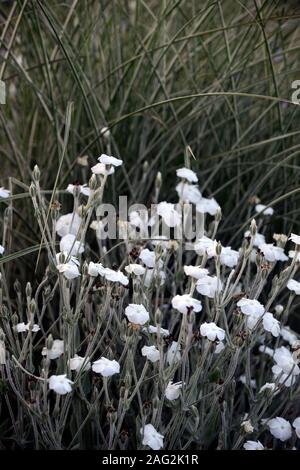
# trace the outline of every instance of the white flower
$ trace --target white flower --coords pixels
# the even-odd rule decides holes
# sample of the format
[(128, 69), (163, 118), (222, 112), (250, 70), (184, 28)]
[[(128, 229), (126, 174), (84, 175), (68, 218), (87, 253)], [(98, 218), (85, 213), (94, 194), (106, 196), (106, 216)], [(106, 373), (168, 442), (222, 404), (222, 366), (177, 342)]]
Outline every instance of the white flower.
[(107, 154), (102, 154), (98, 159), (99, 162), (104, 164), (107, 165), (112, 165), (116, 167), (121, 166), (123, 163), (124, 162), (120, 159), (114, 158), (116, 157), (105, 155)]
[(75, 356), (68, 361), (68, 362), (70, 369), (70, 370), (74, 370), (78, 372), (81, 370), (83, 371), (87, 371), (90, 370), (91, 366), (91, 364), (88, 357), (87, 358), (76, 355)]
[(220, 208), (220, 207), (216, 200), (213, 198), (210, 199), (202, 197), (198, 202), (196, 206), (196, 210), (201, 213), (208, 213), (213, 216)]
[(147, 269), (146, 272), (144, 280), (144, 284), (146, 288), (150, 287), (151, 283), (152, 283), (153, 279), (157, 281), (158, 281), (160, 286), (164, 285), (166, 277), (166, 276), (165, 272), (161, 270), (159, 271), (156, 269)]
[(72, 234), (67, 234), (61, 238), (60, 245), (60, 251), (65, 252), (69, 255), (71, 255), (75, 256), (84, 252), (84, 246), (80, 241), (76, 240), (76, 236)]
[(174, 383), (171, 381), (170, 381), (167, 386), (166, 390), (165, 391), (165, 395), (168, 400), (176, 400), (180, 395), (180, 391), (182, 387), (182, 381), (175, 383)]
[(267, 209), (267, 206), (262, 204), (257, 204), (255, 207), (255, 211), (258, 213), (262, 212), (263, 215), (273, 215), (274, 211), (272, 207), (268, 207)]
[(292, 233), (289, 239), (290, 240), (292, 240), (296, 245), (300, 245), (300, 236)]
[(149, 333), (153, 333), (157, 334), (159, 333), (163, 336), (169, 336), (170, 334), (169, 330), (165, 329), (160, 326), (157, 326), (149, 325), (147, 329), (146, 329)]
[(112, 174), (116, 171), (115, 170), (113, 166), (109, 167), (107, 166), (103, 163), (98, 163), (92, 167), (91, 166), (91, 170), (93, 174), (107, 176)]
[(66, 279), (71, 280), (76, 278), (80, 276), (80, 273), (77, 266), (71, 262), (72, 263), (68, 262), (69, 263), (59, 264), (57, 265), (57, 269), (59, 272), (60, 273), (64, 275)]
[(132, 226), (137, 227), (144, 231), (147, 229), (149, 220), (148, 219), (148, 212), (145, 210), (142, 210), (138, 211), (130, 211), (129, 216), (129, 221)]
[(97, 277), (99, 275), (104, 276), (106, 271), (106, 270), (101, 263), (95, 263), (91, 261), (88, 266), (88, 274), (93, 277)]
[[(260, 247), (260, 245), (265, 244), (265, 236), (262, 234), (260, 234), (257, 232), (254, 237), (253, 240), (253, 246)], [(245, 238), (247, 238), (251, 237), (251, 232), (249, 230), (244, 233)]]
[(300, 282), (297, 281), (293, 279), (290, 279), (287, 284), (287, 288), (292, 291), (297, 295), (300, 295)]
[(129, 279), (120, 271), (116, 271), (112, 269), (108, 268), (105, 268), (104, 275), (106, 279), (107, 280), (111, 282), (120, 282), (122, 285), (127, 286), (129, 282)]
[(144, 356), (153, 363), (154, 363), (160, 360), (160, 353), (158, 349), (154, 346), (144, 346), (141, 350), (142, 355)]
[(259, 391), (259, 393), (261, 393), (265, 391), (266, 390), (272, 392), (274, 392), (276, 388), (276, 384), (274, 383), (268, 383), (268, 382), (262, 386)]
[(239, 257), (239, 252), (235, 250), (231, 249), (231, 247), (222, 247), (220, 258), (220, 260), (221, 264), (231, 268), (237, 265)]
[(280, 335), (282, 336), (283, 340), (288, 342), (291, 345), (289, 346), (293, 346), (293, 345), (298, 339), (296, 335), (289, 327), (285, 326), (281, 328)]
[(0, 199), (3, 198), (3, 199), (6, 198), (10, 197), (10, 191), (4, 188), (5, 187), (0, 187)]
[(292, 428), (289, 422), (283, 418), (281, 417), (277, 417), (268, 421), (267, 425), (269, 428), (272, 435), (276, 438), (277, 438), (283, 442), (289, 439), (292, 435)]
[(155, 266), (156, 256), (155, 252), (154, 251), (150, 251), (147, 247), (146, 249), (141, 250), (139, 257), (144, 264), (149, 268), (153, 268)]
[(179, 346), (178, 342), (173, 341), (167, 352), (167, 361), (169, 365), (172, 365), (180, 361), (181, 357), (180, 348), (180, 344)]
[(223, 288), (223, 285), (220, 279), (217, 278), (217, 276), (204, 276), (199, 279), (198, 280), (196, 284), (196, 290), (201, 294), (210, 298), (214, 298), (216, 293), (221, 292)]
[(64, 375), (52, 375), (49, 379), (49, 388), (50, 390), (54, 390), (57, 394), (62, 395), (64, 395), (72, 391), (72, 387), (73, 383), (70, 379), (67, 378), (66, 374), (62, 374)]
[(40, 329), (39, 325), (37, 324), (32, 324), (31, 327), (29, 321), (25, 326), (25, 324), (23, 321), (22, 323), (18, 323), (15, 327), (15, 330), (19, 333), (31, 330), (34, 333), (39, 331)]
[(185, 179), (191, 183), (195, 183), (198, 182), (198, 178), (195, 172), (190, 169), (186, 168), (181, 168), (176, 170), (176, 173), (178, 177)]
[(43, 348), (42, 353), (43, 356), (47, 356), (47, 358), (53, 360), (59, 358), (64, 352), (64, 342), (65, 341), (56, 339), (53, 342), (51, 349), (47, 349), (46, 347)]
[(203, 238), (198, 239), (196, 243), (194, 245), (194, 249), (198, 255), (202, 256), (206, 254), (207, 254), (209, 259), (210, 258), (216, 256), (216, 250), (217, 242), (216, 240), (212, 240), (209, 238), (205, 236), (201, 237)]
[(142, 429), (141, 427), (140, 432), (143, 437), (142, 444), (145, 445), (149, 446), (151, 449), (155, 450), (159, 450), (164, 447), (163, 446), (163, 442), (164, 436), (157, 432), (153, 425), (152, 424), (148, 424), (143, 427)]
[(70, 213), (65, 215), (64, 215), (59, 218), (56, 223), (55, 229), (59, 236), (62, 237), (68, 234), (72, 234), (76, 236), (77, 236), (82, 220), (77, 213)]
[(136, 276), (140, 276), (144, 275), (145, 271), (146, 271), (144, 267), (142, 265), (133, 263), (131, 264), (130, 264), (125, 267), (125, 271), (129, 274), (135, 274)]
[(77, 185), (69, 184), (66, 190), (68, 192), (72, 194), (73, 195), (76, 190), (80, 193), (86, 196), (89, 196), (91, 193), (91, 189), (86, 185), (88, 184), (81, 185)]
[(209, 275), (208, 274), (208, 270), (204, 268), (202, 268), (198, 266), (197, 266), (188, 265), (184, 266), (184, 271), (187, 276), (190, 276), (196, 279), (200, 279), (201, 277)]
[(295, 429), (296, 434), (299, 439), (300, 439), (300, 417), (297, 418), (293, 421), (292, 425)]
[(280, 333), (280, 322), (276, 319), (274, 317), (272, 313), (268, 312), (264, 314), (263, 319), (263, 326), (265, 330), (266, 331), (271, 332), (271, 333), (274, 337), (278, 337)]
[(296, 257), (296, 261), (299, 262), (300, 262), (300, 251), (298, 251), (290, 250), (288, 253), (289, 257), (293, 259), (294, 258)]
[(197, 185), (195, 185), (183, 182), (181, 182), (176, 185), (176, 189), (178, 196), (182, 201), (191, 203), (196, 204), (201, 200), (202, 196), (200, 191)]
[(263, 315), (265, 311), (264, 307), (260, 302), (255, 299), (249, 299), (244, 297), (238, 301), (237, 305), (241, 310), (243, 314), (247, 315), (258, 314), (256, 315), (261, 316)]
[(276, 349), (273, 358), (276, 363), (272, 368), (273, 373), (275, 378), (279, 378), (279, 383), (283, 383), (286, 387), (290, 387), (295, 382), (295, 376), (300, 375), (300, 370), (291, 353), (286, 347), (282, 346)]
[(144, 325), (146, 323), (150, 320), (149, 313), (142, 304), (130, 304), (126, 307), (125, 312), (125, 314), (129, 321), (132, 323), (140, 325)]
[(120, 371), (120, 364), (115, 360), (110, 360), (104, 357), (103, 357), (98, 360), (92, 363), (92, 369), (95, 373), (99, 373), (100, 374), (104, 377), (108, 377), (119, 373)]
[(260, 450), (264, 450), (264, 446), (262, 444), (259, 440), (255, 441), (249, 440), (244, 443), (243, 448), (248, 451), (250, 451), (255, 450), (253, 451)]
[(285, 255), (283, 248), (276, 246), (272, 244), (264, 243), (259, 246), (260, 251), (264, 254), (265, 259), (270, 262), (281, 261), (287, 261), (288, 259), (287, 255)]
[(4, 251), (5, 253), (5, 248), (0, 244), (0, 255), (3, 255)]
[(164, 201), (157, 204), (157, 214), (161, 216), (163, 220), (168, 227), (174, 227), (178, 226), (181, 222), (181, 215), (176, 209), (174, 204)]
[(189, 294), (185, 294), (183, 295), (176, 295), (176, 296), (172, 298), (172, 307), (180, 312), (180, 313), (185, 314), (190, 313), (188, 312), (193, 311), (196, 313), (200, 312), (202, 310), (202, 306), (201, 301), (198, 300), (193, 298)]
[(210, 341), (214, 341), (218, 339), (219, 341), (223, 341), (225, 338), (225, 331), (221, 328), (217, 326), (214, 322), (209, 322), (211, 323), (204, 322), (200, 327), (200, 332), (202, 336), (207, 337)]

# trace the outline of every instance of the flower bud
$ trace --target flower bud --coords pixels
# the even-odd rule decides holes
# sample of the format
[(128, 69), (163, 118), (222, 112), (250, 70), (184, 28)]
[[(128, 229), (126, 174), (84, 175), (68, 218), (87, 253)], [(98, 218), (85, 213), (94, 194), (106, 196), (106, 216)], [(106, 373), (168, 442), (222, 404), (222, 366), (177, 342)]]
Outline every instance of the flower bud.
[(257, 232), (257, 227), (255, 219), (252, 219), (250, 226), (250, 232), (253, 238), (254, 236), (255, 238), (255, 236)]
[(89, 188), (92, 190), (96, 190), (97, 186), (97, 178), (95, 174), (93, 174), (90, 179), (89, 182)]
[(217, 244), (216, 248), (216, 252), (217, 256), (220, 256), (222, 251), (222, 246), (220, 240)]
[(26, 291), (25, 289), (26, 295), (26, 297), (31, 298), (32, 294), (32, 288), (30, 283), (29, 281), (26, 285)]
[(156, 176), (155, 183), (155, 187), (158, 189), (160, 189), (162, 182), (162, 177), (161, 172), (158, 172)]
[(31, 197), (32, 198), (36, 198), (36, 194), (37, 194), (35, 183), (34, 185), (33, 181), (29, 187), (29, 193)]
[(33, 171), (33, 177), (34, 181), (38, 182), (40, 179), (40, 171), (38, 165), (35, 165)]
[(46, 348), (47, 350), (51, 350), (53, 345), (53, 338), (52, 334), (49, 334), (46, 341)]
[(216, 210), (215, 216), (215, 220), (216, 222), (220, 222), (222, 218), (222, 211), (220, 207)]

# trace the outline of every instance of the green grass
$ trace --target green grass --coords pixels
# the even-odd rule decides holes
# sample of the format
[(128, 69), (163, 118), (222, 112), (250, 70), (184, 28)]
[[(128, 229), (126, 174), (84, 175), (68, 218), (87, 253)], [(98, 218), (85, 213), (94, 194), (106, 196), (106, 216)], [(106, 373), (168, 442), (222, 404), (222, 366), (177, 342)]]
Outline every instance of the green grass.
[[(291, 82), (299, 77), (299, 22), (300, 10), (296, 2), (223, 0), (199, 2), (195, 0), (133, 1), (46, 1), (6, 3), (0, 7), (2, 24), (0, 77), (7, 85), (8, 104), (0, 106), (0, 153), (1, 165), (0, 184), (7, 186), (10, 177), (14, 196), (10, 202), (11, 214), (11, 246), (15, 252), (41, 243), (41, 236), (32, 219), (30, 198), (16, 195), (27, 193), (33, 167), (36, 162), (42, 170), (41, 185), (51, 191), (55, 184), (61, 191), (73, 180), (89, 181), (89, 168), (77, 164), (77, 156), (89, 155), (89, 167), (103, 151), (108, 151), (100, 128), (109, 126), (112, 134), (111, 154), (124, 158), (125, 166), (111, 184), (111, 199), (116, 201), (116, 194), (128, 194), (131, 201), (150, 203), (156, 172), (161, 170), (165, 183), (162, 198), (174, 200), (174, 169), (183, 164), (185, 149), (189, 144), (196, 158), (191, 164), (200, 176), (200, 187), (206, 194), (215, 196), (221, 205), (226, 219), (221, 232), (227, 241), (232, 241), (232, 230), (252, 214), (248, 199), (257, 194), (265, 204), (277, 201), (275, 220), (277, 231), (288, 231), (299, 226), (299, 154), (298, 106), (282, 101), (291, 99)], [(65, 117), (71, 102), (72, 109), (68, 139), (65, 143)], [(146, 181), (141, 185), (143, 166), (147, 160), (149, 167)]]

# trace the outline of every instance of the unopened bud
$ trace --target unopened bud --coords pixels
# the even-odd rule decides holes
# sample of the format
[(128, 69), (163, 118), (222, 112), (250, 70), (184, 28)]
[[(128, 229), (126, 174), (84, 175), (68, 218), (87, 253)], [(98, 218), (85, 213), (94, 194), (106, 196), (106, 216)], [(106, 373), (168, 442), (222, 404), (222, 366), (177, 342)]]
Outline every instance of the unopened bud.
[(51, 350), (53, 345), (53, 336), (50, 334), (49, 334), (46, 341), (46, 348), (47, 350)]
[(217, 256), (220, 256), (222, 251), (222, 246), (220, 240), (217, 244), (216, 248), (216, 252)]
[(255, 236), (257, 232), (257, 227), (255, 219), (252, 219), (250, 226), (250, 232), (253, 238), (254, 236), (255, 238)]
[(38, 165), (35, 165), (33, 171), (33, 177), (34, 181), (38, 182), (40, 179), (40, 171)]
[(97, 186), (97, 178), (95, 174), (93, 174), (90, 179), (89, 182), (89, 188), (92, 190), (96, 190)]
[(222, 211), (220, 207), (218, 207), (218, 209), (216, 211), (215, 216), (215, 220), (216, 222), (220, 222), (222, 218)]
[(29, 281), (26, 285), (26, 290), (25, 288), (26, 296), (27, 297), (31, 298), (32, 294), (32, 288), (30, 283)]
[(161, 172), (158, 172), (156, 176), (155, 182), (155, 186), (158, 190), (161, 186), (162, 182), (162, 176)]

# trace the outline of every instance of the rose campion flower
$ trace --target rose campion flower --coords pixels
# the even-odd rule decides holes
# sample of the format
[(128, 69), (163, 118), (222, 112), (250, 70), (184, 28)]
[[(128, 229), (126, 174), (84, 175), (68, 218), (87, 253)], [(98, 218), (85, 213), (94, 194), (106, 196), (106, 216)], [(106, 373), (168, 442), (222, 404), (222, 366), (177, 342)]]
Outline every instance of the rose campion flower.
[(152, 268), (155, 266), (156, 260), (156, 255), (154, 251), (150, 251), (147, 247), (146, 249), (141, 250), (139, 257), (144, 264), (145, 264), (147, 268)]
[(220, 258), (221, 265), (223, 265), (232, 268), (236, 266), (238, 262), (239, 256), (239, 252), (235, 250), (231, 249), (231, 247), (222, 247)]
[(5, 251), (5, 249), (0, 243), (0, 255), (3, 255)]
[(150, 325), (145, 329), (151, 334), (161, 334), (163, 336), (168, 336), (170, 335), (170, 331), (167, 329), (162, 328), (161, 326), (156, 326)]
[(202, 295), (206, 296), (210, 298), (214, 298), (216, 294), (217, 293), (222, 291), (223, 287), (222, 281), (216, 277), (218, 276), (204, 276), (197, 280), (196, 286), (196, 290)]
[(31, 327), (29, 321), (26, 325), (23, 321), (22, 323), (18, 323), (15, 327), (16, 332), (21, 333), (21, 332), (25, 332), (30, 330), (34, 333), (35, 333), (41, 330), (38, 324), (32, 324)]
[(265, 311), (264, 307), (260, 302), (255, 299), (249, 299), (245, 297), (244, 297), (237, 302), (237, 306), (240, 308), (242, 313), (246, 315), (256, 314), (260, 316), (262, 316), (263, 315)]
[(286, 387), (290, 387), (295, 381), (295, 376), (298, 376), (300, 373), (300, 369), (295, 361), (293, 356), (289, 349), (283, 346), (275, 349), (275, 352), (273, 358), (276, 364), (271, 368), (275, 378), (279, 378), (279, 383), (283, 383)]
[(97, 163), (97, 164), (91, 167), (91, 169), (92, 173), (97, 175), (108, 176), (112, 174), (114, 174), (115, 171), (114, 166), (109, 167), (107, 166), (103, 163)]
[(73, 383), (70, 379), (67, 378), (66, 374), (62, 374), (64, 375), (52, 375), (49, 379), (49, 388), (50, 390), (54, 390), (57, 394), (62, 395), (64, 395), (71, 392)]
[(268, 312), (263, 315), (263, 326), (265, 330), (266, 331), (271, 332), (271, 333), (274, 337), (278, 337), (280, 333), (280, 322), (276, 319), (274, 317), (272, 313)]
[(291, 237), (290, 235), (289, 240), (290, 240), (297, 245), (300, 245), (300, 236), (295, 234), (291, 233)]
[(287, 261), (289, 256), (285, 255), (283, 248), (276, 246), (272, 244), (264, 243), (266, 244), (261, 244), (259, 248), (260, 250), (263, 254), (266, 261), (272, 262), (279, 261)]
[(157, 204), (157, 214), (161, 216), (165, 224), (169, 227), (174, 227), (178, 226), (181, 222), (181, 215), (176, 209), (174, 204), (164, 201)]
[(76, 264), (68, 262), (70, 263), (58, 264), (56, 267), (60, 274), (63, 274), (66, 279), (71, 280), (76, 278), (80, 276), (80, 273), (78, 268)]
[(195, 185), (183, 182), (181, 182), (176, 185), (176, 188), (175, 188), (179, 198), (181, 201), (191, 203), (196, 205), (201, 199), (202, 195), (197, 185)]
[(112, 156), (109, 156), (105, 154), (102, 154), (98, 159), (99, 162), (104, 164), (107, 165), (111, 165), (117, 167), (122, 165), (123, 164), (123, 160), (116, 158)]
[(298, 417), (293, 421), (292, 425), (295, 429), (296, 434), (299, 439), (300, 439), (300, 417)]
[(205, 213), (209, 213), (210, 215), (214, 216), (220, 208), (219, 204), (217, 202), (214, 198), (206, 198), (202, 197), (198, 202), (196, 206), (196, 211), (205, 214)]
[(267, 422), (267, 427), (268, 425), (271, 434), (276, 438), (283, 442), (289, 439), (292, 435), (292, 428), (289, 422), (288, 421), (281, 417), (277, 417), (272, 419)]
[(192, 277), (196, 279), (200, 279), (200, 278), (208, 275), (208, 269), (202, 268), (198, 266), (185, 265), (184, 267), (184, 271), (186, 275)]
[(202, 306), (201, 301), (198, 300), (193, 298), (189, 294), (186, 294), (182, 295), (176, 295), (172, 300), (172, 307), (180, 312), (180, 313), (185, 314), (190, 313), (188, 312), (193, 311), (196, 313), (200, 312), (202, 310)]
[(80, 241), (76, 240), (76, 236), (72, 234), (68, 234), (64, 236), (63, 236), (60, 241), (60, 248), (61, 252), (66, 252), (68, 255), (75, 256), (84, 252), (84, 246)]
[(42, 353), (43, 356), (47, 356), (48, 359), (54, 360), (60, 357), (64, 352), (64, 341), (62, 340), (57, 339), (53, 341), (53, 343), (51, 349), (47, 349), (46, 347), (43, 348)]
[(225, 346), (223, 342), (221, 341), (220, 341), (216, 343), (216, 346), (214, 352), (216, 354), (220, 354), (225, 348)]
[(93, 277), (97, 277), (99, 275), (104, 276), (105, 274), (105, 269), (101, 263), (95, 263), (91, 261), (88, 266), (88, 274)]
[[(257, 232), (254, 237), (253, 240), (253, 246), (258, 247), (261, 245), (266, 243), (265, 237), (264, 235)], [(251, 237), (251, 233), (249, 230), (244, 233), (245, 238), (249, 238)]]
[(160, 360), (160, 353), (158, 349), (154, 346), (144, 346), (141, 350), (142, 355), (147, 358), (147, 359), (153, 363), (154, 363)]
[(70, 213), (59, 217), (59, 218), (56, 223), (55, 227), (57, 234), (61, 237), (62, 237), (68, 234), (73, 234), (71, 235), (77, 236), (80, 227), (82, 222), (82, 220), (77, 213)]
[(95, 373), (99, 373), (100, 374), (104, 377), (109, 377), (115, 374), (119, 374), (120, 372), (120, 364), (115, 360), (110, 360), (104, 357), (103, 357), (98, 360), (92, 363), (92, 369)]
[(133, 263), (134, 264), (130, 264), (125, 267), (125, 271), (129, 274), (133, 274), (137, 276), (141, 276), (144, 275), (146, 270), (142, 265)]
[(255, 211), (258, 213), (262, 213), (262, 215), (266, 215), (271, 216), (274, 214), (274, 209), (272, 207), (268, 207), (265, 205), (261, 204), (257, 204), (255, 207)]
[(202, 336), (207, 337), (210, 341), (214, 341), (218, 339), (219, 341), (223, 341), (225, 338), (225, 331), (221, 328), (217, 326), (214, 322), (209, 322), (211, 323), (204, 322), (200, 327), (200, 332)]
[(164, 447), (163, 446), (163, 442), (164, 436), (156, 431), (156, 430), (152, 424), (148, 424), (143, 427), (142, 429), (141, 427), (140, 432), (143, 437), (142, 443), (143, 445), (147, 445), (149, 447), (153, 450), (159, 450)]
[(129, 279), (120, 271), (116, 271), (112, 269), (108, 268), (105, 268), (104, 273), (105, 279), (111, 282), (118, 282), (125, 286), (127, 286), (129, 283)]
[(139, 325), (143, 325), (149, 321), (150, 319), (149, 313), (146, 309), (142, 304), (129, 304), (126, 308), (125, 310), (125, 314), (129, 321), (132, 323)]
[(73, 195), (77, 191), (81, 194), (88, 196), (91, 194), (91, 189), (86, 185), (88, 184), (79, 185), (69, 184), (66, 190), (68, 192)]
[(168, 349), (167, 354), (167, 362), (169, 366), (170, 366), (179, 362), (181, 358), (181, 354), (180, 352), (181, 348), (177, 341), (173, 341)]
[(199, 256), (204, 256), (206, 253), (209, 259), (213, 257), (216, 256), (216, 250), (217, 242), (216, 240), (212, 240), (209, 238), (205, 236), (201, 237), (203, 238), (198, 239), (196, 243), (194, 245), (194, 249)]
[(243, 448), (248, 451), (250, 451), (255, 450), (253, 451), (260, 450), (264, 450), (264, 446), (262, 444), (259, 440), (255, 441), (249, 440), (244, 443)]
[(196, 183), (198, 182), (198, 178), (195, 172), (190, 169), (186, 168), (181, 168), (176, 170), (176, 173), (179, 178), (185, 179), (189, 182), (192, 183)]
[(68, 361), (68, 362), (70, 369), (71, 370), (75, 370), (76, 372), (83, 371), (87, 371), (91, 369), (91, 364), (88, 356), (87, 358), (79, 356), (75, 354), (75, 356)]
[(290, 279), (287, 284), (287, 288), (292, 291), (297, 295), (300, 295), (300, 282), (297, 281), (293, 279)]
[(181, 389), (182, 387), (182, 381), (175, 383), (174, 383), (171, 381), (170, 381), (167, 386), (167, 387), (165, 391), (165, 396), (168, 400), (172, 401), (177, 399), (178, 397), (179, 399)]
[(0, 187), (0, 200), (1, 198), (5, 199), (9, 197), (10, 197), (10, 191), (4, 188), (5, 187)]

